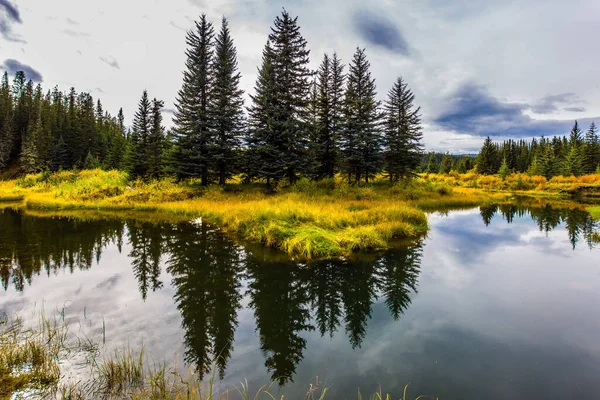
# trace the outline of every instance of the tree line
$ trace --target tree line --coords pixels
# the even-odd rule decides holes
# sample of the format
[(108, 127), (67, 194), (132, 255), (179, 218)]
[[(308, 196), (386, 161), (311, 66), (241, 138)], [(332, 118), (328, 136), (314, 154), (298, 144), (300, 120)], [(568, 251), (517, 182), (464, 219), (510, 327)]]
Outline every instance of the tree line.
[(494, 174), (499, 173), (503, 175), (512, 172), (527, 173), (533, 175), (540, 175), (549, 178), (559, 175), (570, 176), (578, 176), (586, 174), (600, 173), (600, 141), (596, 125), (592, 122), (585, 134), (581, 130), (576, 120), (568, 136), (534, 139), (530, 141), (521, 140), (517, 141), (510, 139), (501, 143), (495, 143), (487, 136), (476, 160), (478, 172), (484, 174)]
[(365, 49), (358, 48), (348, 66), (344, 65), (336, 53), (324, 55), (317, 71), (309, 69), (310, 53), (297, 21), (285, 10), (275, 19), (265, 44), (250, 104), (245, 105), (241, 89), (236, 50), (227, 20), (223, 17), (218, 33), (204, 13), (186, 35), (187, 51), (182, 85), (176, 98), (172, 129), (167, 132), (162, 125), (163, 100), (151, 99), (144, 90), (130, 128), (125, 128), (122, 108), (116, 118), (103, 111), (100, 100), (95, 103), (90, 93), (77, 93), (73, 87), (67, 94), (55, 89), (45, 93), (21, 72), (17, 73), (11, 86), (5, 72), (0, 89), (0, 169), (27, 173), (48, 170), (101, 167), (127, 170), (132, 178), (150, 179), (171, 176), (181, 180), (196, 178), (204, 185), (215, 182), (221, 184), (234, 175), (242, 175), (246, 181), (262, 180), (271, 185), (283, 179), (293, 183), (301, 177), (316, 179), (330, 178), (341, 172), (351, 183), (368, 182), (375, 174), (386, 172), (392, 182), (413, 174), (420, 161), (423, 148), (420, 109), (414, 105), (414, 95), (402, 78), (397, 79), (383, 103), (377, 100), (377, 90)]

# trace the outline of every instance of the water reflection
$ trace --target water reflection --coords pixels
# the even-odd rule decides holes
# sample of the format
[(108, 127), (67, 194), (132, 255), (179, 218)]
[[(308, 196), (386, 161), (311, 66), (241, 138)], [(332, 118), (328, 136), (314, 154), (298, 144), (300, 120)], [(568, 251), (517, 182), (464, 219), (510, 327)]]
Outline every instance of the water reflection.
[(523, 217), (529, 215), (533, 221), (535, 221), (541, 231), (547, 234), (564, 222), (573, 249), (575, 249), (578, 243), (583, 239), (589, 248), (593, 248), (595, 244), (594, 239), (594, 233), (597, 233), (599, 228), (598, 222), (594, 221), (588, 212), (577, 208), (559, 208), (548, 205), (532, 208), (516, 203), (496, 205), (496, 204), (481, 206), (480, 211), (481, 216), (485, 225), (489, 226), (493, 218), (497, 213), (501, 214), (503, 219), (509, 223), (512, 223), (515, 217)]
[[(239, 314), (245, 300), (252, 312), (265, 366), (272, 378), (284, 384), (293, 378), (306, 350), (308, 332), (316, 331), (323, 337), (332, 337), (343, 330), (352, 349), (360, 348), (365, 339), (374, 304), (382, 298), (393, 320), (399, 321), (410, 305), (418, 286), (423, 248), (423, 241), (400, 245), (391, 251), (350, 262), (341, 260), (304, 263), (291, 261), (284, 257), (269, 257), (267, 253), (245, 249), (205, 223), (154, 224), (130, 220), (82, 220), (63, 218), (34, 218), (12, 210), (0, 210), (0, 273), (4, 290), (11, 286), (21, 293), (36, 275), (88, 269), (101, 258), (103, 249), (112, 244), (121, 251), (124, 242), (128, 243), (128, 255), (142, 300), (166, 285), (174, 289), (174, 301), (180, 313), (184, 335), (185, 359), (202, 374), (208, 372), (215, 358), (220, 377), (224, 377), (233, 349)], [(510, 224), (517, 217), (530, 216), (542, 231), (547, 233), (564, 223), (573, 248), (582, 240), (592, 247), (592, 233), (599, 228), (586, 212), (576, 209), (544, 207), (528, 208), (518, 204), (481, 206), (480, 215), (486, 227), (499, 215)]]

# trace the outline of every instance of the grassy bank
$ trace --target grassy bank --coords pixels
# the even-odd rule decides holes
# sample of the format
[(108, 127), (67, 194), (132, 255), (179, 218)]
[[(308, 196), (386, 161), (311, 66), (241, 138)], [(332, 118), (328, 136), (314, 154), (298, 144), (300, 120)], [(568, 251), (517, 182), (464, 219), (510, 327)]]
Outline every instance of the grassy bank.
[(423, 174), (422, 177), (430, 182), (447, 184), (452, 187), (460, 187), (498, 191), (507, 191), (519, 194), (552, 196), (555, 195), (567, 197), (582, 190), (597, 191), (600, 193), (600, 174), (587, 175), (578, 177), (572, 176), (568, 177), (562, 176), (557, 176), (547, 179), (542, 176), (531, 176), (527, 174), (510, 174), (503, 179), (500, 175), (484, 175), (473, 173), (459, 174), (453, 171), (448, 174)]
[(30, 210), (55, 210), (154, 211), (159, 219), (161, 213), (179, 217), (192, 218), (200, 217), (243, 239), (280, 249), (297, 258), (328, 258), (342, 256), (348, 257), (359, 251), (385, 250), (393, 239), (425, 236), (428, 228), (425, 210), (454, 206), (474, 206), (490, 196), (467, 191), (453, 191), (448, 185), (419, 179), (393, 186), (383, 179), (363, 187), (346, 185), (342, 179), (317, 182), (302, 180), (293, 186), (280, 185), (275, 191), (268, 191), (265, 185), (232, 183), (223, 187), (215, 186), (201, 187), (194, 182), (177, 184), (167, 180), (146, 183), (140, 181), (128, 182), (126, 174), (116, 171), (93, 170), (89, 171), (29, 175), (17, 180), (0, 183), (0, 201), (20, 201), (23, 208)]
[[(103, 343), (82, 333), (72, 332), (61, 319), (49, 320), (40, 315), (37, 325), (25, 327), (22, 320), (4, 315), (0, 319), (0, 399), (23, 398), (59, 398), (65, 400), (78, 400), (104, 398), (140, 400), (144, 399), (165, 400), (223, 400), (231, 398), (254, 399), (281, 399), (288, 398), (279, 393), (276, 382), (252, 389), (247, 383), (241, 383), (235, 387), (219, 388), (214, 375), (200, 381), (191, 367), (183, 375), (174, 363), (158, 362), (144, 353), (143, 348), (137, 353), (128, 348), (103, 356)], [(328, 399), (329, 386), (316, 378), (315, 382), (307, 385), (305, 399)], [(64, 365), (77, 366), (77, 370), (81, 372), (76, 379), (69, 378), (60, 367)], [(379, 391), (365, 398), (384, 400), (392, 399), (391, 395)], [(406, 386), (404, 392), (399, 400), (408, 400)], [(427, 396), (421, 396), (416, 399), (434, 398)], [(358, 391), (358, 399), (363, 398)]]

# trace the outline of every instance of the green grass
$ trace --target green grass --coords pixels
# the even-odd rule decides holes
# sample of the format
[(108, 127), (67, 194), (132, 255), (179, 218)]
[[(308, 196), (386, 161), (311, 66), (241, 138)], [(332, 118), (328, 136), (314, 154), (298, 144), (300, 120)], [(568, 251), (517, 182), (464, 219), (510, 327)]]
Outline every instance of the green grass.
[[(84, 399), (113, 398), (139, 400), (145, 399), (166, 400), (225, 400), (231, 397), (256, 400), (276, 399), (275, 390), (278, 386), (274, 382), (252, 390), (246, 382), (219, 391), (215, 383), (216, 362), (211, 376), (201, 381), (193, 369), (189, 368), (182, 374), (174, 363), (156, 362), (146, 355), (143, 348), (137, 353), (128, 348), (115, 351), (113, 355), (101, 358), (102, 345), (82, 334), (74, 334), (60, 319), (51, 321), (41, 316), (37, 326), (25, 328), (23, 322), (18, 317), (10, 318), (4, 316), (0, 322), (0, 399), (8, 399), (21, 395), (38, 398)], [(305, 399), (329, 399), (329, 387), (317, 378), (307, 386)], [(76, 360), (80, 360), (78, 366), (87, 373), (76, 381), (70, 381), (61, 371), (60, 364), (72, 364)], [(391, 395), (381, 391), (370, 394), (369, 399), (392, 400)], [(407, 384), (400, 400), (407, 400)], [(434, 398), (420, 395), (417, 399)], [(359, 391), (356, 398), (363, 398)], [(286, 399), (285, 395), (281, 395), (280, 399)]]
[(587, 210), (594, 219), (599, 220), (600, 220), (600, 206), (590, 206), (585, 208), (587, 209)]

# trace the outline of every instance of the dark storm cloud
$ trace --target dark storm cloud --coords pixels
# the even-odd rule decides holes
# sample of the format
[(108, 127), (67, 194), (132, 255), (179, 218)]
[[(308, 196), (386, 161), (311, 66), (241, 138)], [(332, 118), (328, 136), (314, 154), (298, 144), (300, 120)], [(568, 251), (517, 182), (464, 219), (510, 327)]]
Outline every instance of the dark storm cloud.
[(0, 65), (0, 69), (7, 71), (10, 75), (14, 75), (17, 71), (21, 71), (25, 72), (26, 77), (36, 82), (42, 82), (43, 78), (41, 74), (37, 70), (30, 66), (22, 63), (17, 60), (11, 59), (6, 59), (2, 65)]
[(22, 24), (22, 20), (19, 11), (16, 6), (7, 0), (0, 0), (0, 36), (4, 37), (7, 40), (18, 42), (25, 42), (18, 37), (13, 35), (12, 30), (12, 23)]
[(561, 93), (563, 94), (551, 95), (547, 96), (535, 103), (531, 106), (531, 110), (535, 113), (540, 114), (548, 114), (553, 113), (559, 110), (560, 105), (577, 103), (581, 102), (575, 93)]
[[(443, 129), (480, 136), (530, 137), (537, 136), (550, 136), (567, 134), (573, 124), (573, 120), (538, 120), (526, 115), (524, 111), (533, 110), (535, 107), (525, 103), (510, 103), (499, 99), (490, 94), (485, 86), (472, 83), (467, 83), (454, 92), (447, 100), (448, 106), (446, 111), (434, 119), (434, 123)], [(564, 95), (549, 96), (545, 98), (548, 104), (564, 102), (565, 98), (572, 98), (573, 94), (562, 94)], [(595, 119), (585, 118), (578, 121), (584, 126), (590, 123)], [(546, 109), (552, 107), (547, 105)]]
[(402, 35), (400, 31), (393, 22), (386, 18), (369, 11), (363, 10), (359, 10), (354, 13), (353, 20), (354, 28), (359, 35), (370, 44), (381, 47), (393, 52), (405, 55), (409, 55), (410, 51), (409, 45)]
[(22, 23), (21, 17), (19, 12), (15, 5), (14, 5), (6, 0), (0, 0), (0, 9), (4, 9), (9, 18), (14, 22), (18, 23)]
[(100, 60), (112, 67), (118, 69), (120, 69), (120, 67), (116, 59), (115, 59), (111, 57), (100, 57)]

